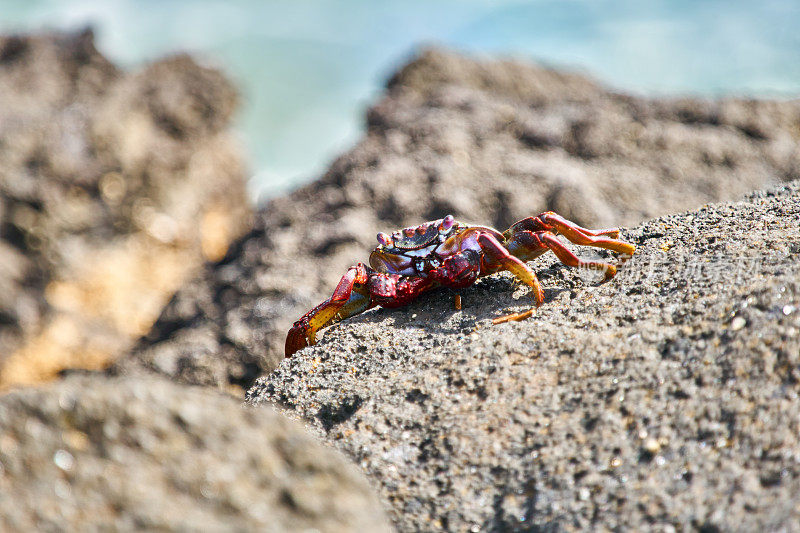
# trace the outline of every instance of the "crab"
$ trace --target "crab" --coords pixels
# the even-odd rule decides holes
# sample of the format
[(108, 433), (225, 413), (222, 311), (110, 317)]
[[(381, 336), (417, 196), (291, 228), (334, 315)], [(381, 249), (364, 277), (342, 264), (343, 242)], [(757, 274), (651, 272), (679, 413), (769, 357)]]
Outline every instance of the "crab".
[[(490, 227), (466, 224), (456, 221), (452, 215), (388, 234), (377, 233), (378, 246), (370, 254), (369, 265), (360, 263), (348, 269), (329, 298), (311, 310), (294, 323), (286, 338), (285, 355), (289, 357), (299, 350), (316, 342), (316, 333), (322, 328), (365, 311), (377, 305), (386, 308), (404, 307), (425, 292), (438, 287), (447, 287), (457, 290), (470, 286), (479, 278), (502, 271), (509, 271), (530, 288), (537, 307), (544, 303), (544, 293), (536, 275), (526, 263), (550, 250), (564, 265), (603, 271), (603, 283), (616, 275), (617, 267), (610, 263), (580, 260), (556, 236), (561, 234), (574, 244), (603, 248), (620, 254), (621, 262), (631, 257), (635, 250), (634, 245), (618, 239), (619, 229), (590, 230), (582, 227), (552, 212), (544, 212), (537, 216), (524, 218), (502, 233)], [(514, 320), (526, 317), (532, 313), (525, 313), (508, 318)]]

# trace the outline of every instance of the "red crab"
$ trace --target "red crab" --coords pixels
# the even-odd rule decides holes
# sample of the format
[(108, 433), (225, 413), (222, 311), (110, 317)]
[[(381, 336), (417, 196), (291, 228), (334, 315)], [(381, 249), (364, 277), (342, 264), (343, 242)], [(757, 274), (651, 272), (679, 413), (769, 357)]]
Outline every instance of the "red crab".
[(626, 260), (634, 253), (636, 246), (618, 239), (619, 229), (590, 230), (583, 228), (552, 212), (520, 220), (503, 233), (489, 227), (468, 225), (455, 221), (453, 216), (397, 231), (390, 235), (383, 233), (377, 235), (378, 245), (371, 253), (368, 266), (360, 263), (350, 268), (341, 279), (331, 297), (311, 310), (294, 323), (287, 336), (285, 347), (286, 358), (307, 346), (314, 344), (317, 331), (331, 324), (362, 312), (377, 305), (388, 308), (407, 305), (425, 291), (442, 286), (459, 289), (472, 285), (478, 278), (507, 269), (531, 288), (538, 307), (544, 300), (544, 294), (535, 273), (524, 263), (550, 250), (567, 266), (604, 270), (604, 282), (616, 275), (616, 266), (607, 263), (580, 260), (555, 235), (562, 234), (573, 243), (607, 249), (622, 254)]

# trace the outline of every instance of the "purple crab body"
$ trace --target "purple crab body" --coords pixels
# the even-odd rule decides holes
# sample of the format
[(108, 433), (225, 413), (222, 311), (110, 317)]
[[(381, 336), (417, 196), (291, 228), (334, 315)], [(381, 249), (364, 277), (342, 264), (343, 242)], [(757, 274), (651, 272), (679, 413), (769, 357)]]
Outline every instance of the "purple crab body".
[(627, 258), (636, 250), (634, 245), (618, 240), (619, 229), (591, 230), (581, 227), (549, 211), (539, 215), (521, 220), (502, 233), (490, 227), (468, 225), (456, 221), (452, 216), (396, 231), (391, 234), (381, 233), (377, 234), (378, 246), (370, 253), (369, 266), (360, 263), (350, 268), (340, 281), (331, 297), (297, 320), (287, 335), (285, 353), (288, 358), (298, 350), (315, 342), (316, 332), (324, 327), (378, 305), (389, 308), (407, 305), (425, 291), (442, 286), (459, 289), (470, 286), (480, 277), (507, 269), (530, 287), (538, 306), (544, 302), (544, 295), (535, 274), (525, 263), (550, 249), (567, 266), (590, 268), (605, 271), (604, 281), (610, 279), (616, 274), (616, 266), (607, 263), (583, 261), (576, 257), (555, 235), (562, 234), (573, 243), (609, 249)]

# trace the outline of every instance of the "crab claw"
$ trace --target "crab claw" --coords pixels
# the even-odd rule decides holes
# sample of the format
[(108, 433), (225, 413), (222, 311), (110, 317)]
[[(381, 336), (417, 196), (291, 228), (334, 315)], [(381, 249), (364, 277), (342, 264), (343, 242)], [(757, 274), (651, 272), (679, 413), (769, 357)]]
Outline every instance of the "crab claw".
[(285, 356), (289, 357), (302, 348), (315, 344), (317, 331), (341, 319), (360, 313), (370, 307), (371, 303), (369, 294), (364, 286), (368, 280), (368, 271), (365, 265), (360, 263), (349, 269), (340, 281), (330, 298), (321, 303), (297, 320), (287, 334), (285, 345)]
[(292, 328), (289, 331), (285, 343), (285, 351), (286, 357), (290, 356), (301, 349), (313, 344), (315, 340), (315, 334), (311, 331), (310, 324), (305, 316), (294, 323)]

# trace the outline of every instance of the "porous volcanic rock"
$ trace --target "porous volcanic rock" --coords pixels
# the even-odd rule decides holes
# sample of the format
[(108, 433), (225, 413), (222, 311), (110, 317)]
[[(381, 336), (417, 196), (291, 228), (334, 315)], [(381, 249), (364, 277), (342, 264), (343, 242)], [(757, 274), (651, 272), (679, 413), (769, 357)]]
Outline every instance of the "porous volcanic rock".
[(581, 75), (510, 61), (481, 61), (434, 49), (421, 54), (391, 78), (385, 97), (367, 113), (368, 133), (356, 147), (339, 158), (321, 179), (261, 207), (254, 230), (236, 245), (224, 260), (211, 266), (178, 293), (132, 356), (120, 362), (115, 371), (132, 372), (142, 368), (189, 382), (225, 386), (229, 383), (246, 384), (257, 375), (271, 370), (282, 360), (284, 337), (292, 322), (327, 296), (350, 265), (367, 259), (377, 233), (451, 214), (464, 221), (506, 227), (515, 220), (551, 209), (589, 227), (634, 224), (648, 218), (699, 206), (706, 202), (733, 199), (764, 185), (800, 177), (800, 101), (710, 100), (691, 98), (646, 98), (614, 92)]
[(531, 296), (507, 275), (495, 275), (462, 292), (464, 310), (453, 311), (452, 296), (445, 290), (399, 310), (373, 310), (329, 328), (319, 344), (301, 351), (255, 385), (248, 394), (250, 403), (279, 402), (291, 415), (305, 418), (328, 442), (349, 454), (377, 484), (400, 531), (615, 530), (792, 531), (800, 521), (800, 312), (800, 181), (750, 195), (740, 202), (705, 206), (698, 210), (657, 218), (622, 233), (639, 248), (614, 281), (595, 287), (583, 273), (561, 266), (550, 253), (533, 263), (545, 286), (546, 301), (532, 319), (492, 326), (490, 318), (531, 306)]
[(320, 444), (298, 425), (270, 409), (249, 409), (217, 392), (182, 386), (155, 379), (112, 379), (95, 376), (74, 376), (55, 384), (7, 393), (0, 400), (0, 528), (9, 531), (92, 531), (96, 530), (227, 531), (391, 531), (378, 501), (362, 474), (336, 451)]
[(0, 36), (0, 291), (0, 387), (48, 379), (64, 367), (101, 367), (147, 332), (172, 294), (205, 260), (222, 258), (229, 243), (249, 225), (249, 209), (241, 158), (229, 128), (237, 97), (234, 88), (217, 70), (199, 65), (184, 54), (161, 60), (132, 73), (121, 72), (95, 49), (91, 30), (81, 32)]

